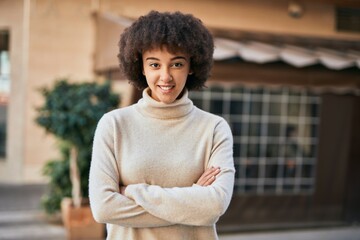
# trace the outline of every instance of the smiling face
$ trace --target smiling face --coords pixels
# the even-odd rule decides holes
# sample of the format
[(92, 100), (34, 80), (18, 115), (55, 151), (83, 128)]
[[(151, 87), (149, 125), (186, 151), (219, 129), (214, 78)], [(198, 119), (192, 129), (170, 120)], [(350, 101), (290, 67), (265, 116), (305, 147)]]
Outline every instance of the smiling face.
[(151, 90), (151, 96), (154, 100), (168, 104), (173, 103), (176, 99), (180, 97), (184, 89), (188, 75), (190, 74), (190, 61), (189, 57), (185, 54), (179, 53), (174, 54), (169, 52), (165, 47), (144, 51), (142, 55), (143, 65), (143, 74), (145, 75), (146, 79), (148, 85)]

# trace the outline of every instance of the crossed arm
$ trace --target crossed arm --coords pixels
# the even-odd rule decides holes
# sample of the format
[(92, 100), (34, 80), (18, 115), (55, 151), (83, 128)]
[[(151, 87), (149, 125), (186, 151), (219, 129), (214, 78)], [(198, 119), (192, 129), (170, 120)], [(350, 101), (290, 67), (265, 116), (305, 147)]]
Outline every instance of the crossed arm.
[[(215, 167), (213, 166), (209, 168), (205, 170), (205, 171), (201, 176), (196, 183), (197, 185), (202, 186), (208, 186), (212, 184), (215, 181), (216, 177), (220, 172), (220, 167)], [(126, 186), (120, 186), (120, 194), (125, 195)]]
[(211, 156), (207, 166), (220, 166), (220, 168), (208, 168), (193, 186), (186, 187), (164, 188), (159, 186), (143, 184), (134, 184), (127, 186), (119, 186), (119, 172), (114, 153), (114, 144), (113, 131), (109, 127), (112, 123), (107, 120), (102, 119), (99, 123), (95, 135), (92, 161), (90, 170), (89, 193), (90, 202), (94, 218), (99, 222), (116, 224), (124, 226), (136, 228), (149, 227), (159, 227), (180, 224), (202, 226), (206, 226), (214, 224), (227, 207), (231, 199), (234, 177), (234, 171), (232, 159), (232, 142), (231, 133), (227, 124), (219, 124), (220, 133), (225, 132), (225, 134), (214, 134), (214, 144)]
[[(97, 172), (94, 161), (90, 174), (90, 185), (89, 190), (91, 207), (95, 219), (99, 222), (117, 224), (124, 226), (137, 228), (148, 227), (159, 227), (170, 226), (178, 223), (170, 220), (170, 218), (167, 220), (161, 217), (156, 216), (145, 209), (133, 199), (131, 199), (125, 194), (126, 186), (120, 187), (117, 182), (119, 181), (109, 176), (115, 173), (107, 172), (104, 168)], [(221, 173), (221, 168), (215, 167), (206, 170), (193, 187), (187, 187), (187, 189), (196, 187), (200, 188), (210, 186), (216, 180), (216, 176)], [(148, 203), (154, 206), (159, 206), (158, 204)], [(157, 186), (156, 186), (151, 186), (159, 189), (163, 189)], [(131, 187), (139, 187), (138, 185), (130, 186)]]

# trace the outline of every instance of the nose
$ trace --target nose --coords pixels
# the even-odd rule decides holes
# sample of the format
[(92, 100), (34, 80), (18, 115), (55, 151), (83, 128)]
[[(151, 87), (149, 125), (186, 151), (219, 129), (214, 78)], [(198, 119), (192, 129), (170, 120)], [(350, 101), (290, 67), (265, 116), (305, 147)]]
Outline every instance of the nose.
[(166, 82), (164, 83), (171, 82), (173, 80), (170, 72), (167, 68), (164, 68), (161, 73), (160, 78), (161, 81)]

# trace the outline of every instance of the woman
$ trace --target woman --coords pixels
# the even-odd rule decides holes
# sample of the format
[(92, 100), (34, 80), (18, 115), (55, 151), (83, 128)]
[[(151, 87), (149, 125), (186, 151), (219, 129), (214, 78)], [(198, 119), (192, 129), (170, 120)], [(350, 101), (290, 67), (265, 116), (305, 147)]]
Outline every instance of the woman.
[(228, 207), (232, 194), (234, 179), (234, 171), (232, 152), (232, 135), (229, 127), (224, 119), (196, 108), (188, 97), (188, 90), (198, 89), (204, 86), (212, 65), (213, 43), (212, 36), (199, 20), (191, 15), (178, 12), (172, 13), (161, 13), (153, 11), (135, 21), (121, 36), (119, 59), (122, 70), (133, 85), (143, 90), (143, 98), (134, 105), (106, 113), (99, 122), (94, 139), (89, 188), (91, 206), (95, 220), (107, 224), (108, 239), (207, 239), (218, 239), (215, 224)]

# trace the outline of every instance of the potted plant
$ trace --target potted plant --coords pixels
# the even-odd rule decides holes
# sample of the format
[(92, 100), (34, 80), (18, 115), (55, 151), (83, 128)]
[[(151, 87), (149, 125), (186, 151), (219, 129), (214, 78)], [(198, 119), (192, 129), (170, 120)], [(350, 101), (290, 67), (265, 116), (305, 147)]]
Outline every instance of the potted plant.
[(46, 131), (55, 135), (61, 142), (60, 148), (62, 159), (59, 161), (51, 161), (45, 165), (44, 172), (47, 176), (50, 176), (50, 188), (49, 195), (45, 197), (44, 204), (49, 213), (54, 213), (61, 208), (63, 222), (68, 231), (68, 235), (70, 239), (86, 239), (103, 237), (98, 235), (97, 230), (103, 231), (103, 226), (96, 223), (93, 219), (88, 203), (88, 198), (83, 196), (88, 196), (88, 181), (91, 156), (92, 142), (97, 123), (103, 114), (115, 108), (119, 105), (119, 96), (111, 92), (110, 84), (82, 83), (69, 83), (67, 79), (57, 80), (53, 89), (42, 88), (41, 91), (45, 99), (44, 105), (37, 109), (38, 113), (36, 121), (40, 126), (44, 127)]

